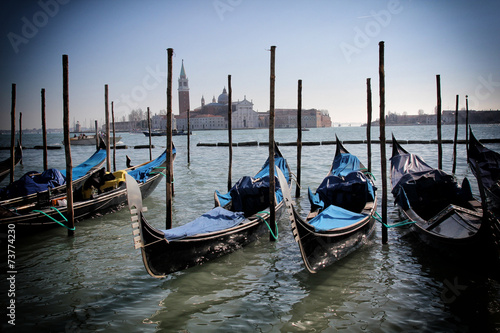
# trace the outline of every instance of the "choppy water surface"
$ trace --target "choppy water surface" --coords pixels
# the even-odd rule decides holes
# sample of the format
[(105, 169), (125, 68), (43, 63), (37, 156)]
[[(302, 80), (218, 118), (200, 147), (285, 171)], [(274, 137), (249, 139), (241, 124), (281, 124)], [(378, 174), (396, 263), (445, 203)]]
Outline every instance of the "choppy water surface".
[[(500, 332), (500, 283), (470, 267), (463, 268), (424, 248), (402, 230), (390, 229), (388, 244), (382, 246), (380, 229), (365, 247), (318, 274), (309, 274), (304, 268), (297, 245), (293, 240), (288, 222), (281, 218), (279, 224), (279, 241), (271, 242), (265, 237), (241, 250), (204, 265), (173, 274), (163, 279), (152, 278), (145, 271), (139, 251), (133, 248), (129, 214), (127, 208), (119, 212), (78, 223), (74, 237), (69, 237), (62, 227), (25, 238), (17, 237), (15, 243), (17, 273), (15, 277), (16, 331), (59, 332), (115, 331), (120, 332), (245, 332), (332, 332), (336, 331), (399, 332)], [(184, 224), (213, 207), (213, 190), (225, 191), (227, 186), (228, 151), (222, 147), (196, 147), (197, 142), (227, 142), (227, 133), (220, 131), (195, 132), (191, 139), (191, 159), (188, 165), (186, 137), (173, 137), (178, 153), (174, 164), (175, 194), (173, 205), (174, 225)], [(315, 189), (329, 170), (335, 150), (335, 145), (303, 146), (301, 197), (296, 200), (303, 215), (309, 208), (306, 195), (307, 187)], [(233, 182), (242, 176), (255, 174), (266, 159), (268, 147), (234, 147), (233, 152)], [(358, 126), (303, 131), (303, 141), (333, 141), (336, 133), (342, 140), (359, 140), (365, 137), (366, 129)], [(165, 225), (165, 181), (143, 204), (148, 207), (147, 217), (157, 228)], [(387, 137), (392, 133), (401, 140), (434, 139), (437, 131), (431, 126), (391, 127), (386, 129)], [(6, 235), (1, 238), (2, 274), (2, 332), (14, 331), (5, 314), (8, 286), (6, 282)], [(23, 166), (18, 168), (16, 178), (29, 171), (41, 169), (41, 150), (25, 149)], [(116, 151), (117, 168), (125, 168), (125, 154), (138, 164), (149, 158), (148, 150), (129, 149)], [(437, 149), (435, 145), (413, 144), (404, 146), (410, 151), (419, 154), (431, 165), (437, 165)], [(267, 130), (233, 131), (233, 142), (255, 141), (268, 142)], [(465, 146), (458, 146), (457, 178), (469, 177), (477, 194), (477, 185), (466, 164)], [(479, 139), (500, 137), (500, 126), (477, 125), (472, 128)], [(122, 143), (131, 147), (149, 142), (142, 134), (121, 133)], [(65, 168), (64, 150), (49, 150), (49, 167)], [(73, 163), (78, 164), (93, 152), (93, 147), (72, 147)], [(296, 141), (296, 130), (280, 128), (275, 135), (278, 142)], [(381, 189), (379, 144), (373, 146), (373, 172)], [(294, 173), (296, 169), (296, 147), (280, 146)], [(451, 172), (453, 144), (445, 144), (443, 168)], [(345, 147), (363, 161), (367, 160), (365, 145), (353, 144)], [(153, 157), (158, 156), (165, 147), (165, 137), (154, 137)], [(23, 144), (29, 148), (41, 143), (41, 135), (24, 135)], [(399, 220), (389, 192), (389, 218), (393, 223)], [(443, 139), (453, 139), (453, 126), (444, 126)], [(49, 144), (60, 144), (62, 135), (49, 135)], [(0, 146), (9, 146), (10, 136), (0, 136)], [(378, 138), (378, 130), (373, 128), (372, 138)], [(491, 144), (491, 148), (500, 151), (500, 144)], [(4, 159), (9, 151), (2, 150), (0, 159)], [(462, 126), (459, 138), (466, 137)]]

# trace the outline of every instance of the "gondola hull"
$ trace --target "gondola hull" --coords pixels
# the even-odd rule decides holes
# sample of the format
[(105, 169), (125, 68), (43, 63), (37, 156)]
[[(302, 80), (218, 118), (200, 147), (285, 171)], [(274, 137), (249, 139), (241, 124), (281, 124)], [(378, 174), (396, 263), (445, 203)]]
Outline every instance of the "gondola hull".
[[(349, 209), (336, 206), (333, 202), (312, 208), (305, 220), (296, 211), (292, 203), (290, 191), (284, 191), (284, 197), (290, 220), (293, 235), (298, 244), (305, 267), (311, 274), (333, 264), (363, 246), (374, 233), (376, 222), (374, 216), (376, 212), (377, 200), (374, 187), (373, 197), (369, 198), (357, 190), (364, 187), (358, 182), (351, 182), (346, 178), (342, 178), (340, 184), (345, 185), (342, 190), (334, 186), (325, 191), (327, 195), (338, 198), (345, 192), (355, 193), (360, 196), (352, 196), (350, 201), (355, 201), (360, 204), (361, 208), (349, 201)], [(331, 170), (318, 189), (321, 193), (325, 193), (323, 185), (340, 179), (338, 175), (345, 172), (346, 175), (356, 174), (365, 167), (356, 159), (352, 157), (337, 138), (337, 149)], [(323, 225), (329, 228), (324, 228), (311, 224), (317, 217), (331, 221)], [(366, 181), (367, 190), (373, 183), (369, 177), (359, 176)], [(283, 180), (283, 175), (279, 174), (280, 184)], [(330, 178), (333, 174), (338, 178)], [(350, 163), (341, 163), (342, 160)]]
[(325, 232), (316, 232), (314, 228), (300, 217), (297, 212), (293, 208), (294, 218), (292, 222), (292, 231), (300, 249), (302, 258), (309, 272), (314, 273), (326, 267), (331, 265), (355, 251), (368, 242), (368, 241), (373, 234), (375, 229), (376, 221), (373, 216), (373, 212), (358, 222), (346, 228), (336, 229)]
[[(196, 266), (233, 252), (245, 246), (254, 241), (269, 230), (268, 225), (270, 217), (269, 208), (265, 208), (269, 200), (269, 186), (265, 180), (268, 176), (269, 164), (269, 158), (255, 177), (242, 177), (227, 194), (222, 195), (216, 191), (214, 198), (216, 207), (192, 221), (180, 226), (166, 230), (157, 229), (148, 223), (143, 213), (142, 202), (137, 185), (129, 175), (126, 176), (128, 203), (132, 215), (134, 240), (135, 248), (141, 250), (143, 262), (147, 272), (153, 277), (160, 278), (172, 273)], [(289, 167), (276, 146), (275, 165), (277, 171), (281, 166), (289, 175)], [(278, 219), (285, 202), (277, 197), (280, 189), (275, 187), (275, 218)], [(281, 191), (285, 187), (289, 190), (290, 182), (288, 178), (281, 186)], [(254, 186), (248, 186), (250, 181)]]
[[(18, 235), (33, 233), (51, 228), (60, 225), (59, 223), (66, 224), (65, 220), (61, 215), (67, 216), (67, 206), (59, 207), (55, 206), (57, 210), (49, 208), (41, 209), (32, 208), (43, 212), (44, 213), (34, 211), (27, 214), (1, 218), (1, 223), (2, 229), (5, 228), (10, 224), (15, 224)], [(96, 198), (83, 201), (78, 201), (73, 203), (74, 217), (76, 222), (86, 219), (111, 213), (119, 210), (125, 206), (127, 202), (127, 188), (123, 186), (114, 190), (100, 194)], [(148, 197), (162, 180), (162, 174), (156, 174), (148, 179), (145, 183), (139, 184), (142, 199)]]
[(454, 178), (440, 170), (430, 167), (420, 157), (409, 153), (401, 147), (393, 136), (393, 151), (391, 159), (391, 172), (392, 192), (403, 218), (412, 222), (409, 229), (418, 239), (432, 248), (439, 250), (440, 254), (450, 257), (472, 260), (483, 257), (487, 250), (487, 243), (482, 211), (480, 202), (473, 198), (468, 181), (464, 180), (462, 186), (458, 185)]
[[(163, 277), (169, 274), (199, 265), (233, 252), (255, 241), (264, 234), (269, 232), (268, 228), (262, 220), (256, 218), (244, 221), (242, 224), (232, 228), (210, 234), (204, 234), (197, 236), (193, 236), (178, 240), (167, 241), (162, 233), (150, 226), (143, 215), (140, 224), (140, 230), (142, 237), (142, 242), (139, 244), (143, 258), (144, 265), (149, 274), (155, 277)], [(282, 205), (277, 208), (277, 217), (279, 212)], [(267, 214), (266, 221), (270, 218)]]

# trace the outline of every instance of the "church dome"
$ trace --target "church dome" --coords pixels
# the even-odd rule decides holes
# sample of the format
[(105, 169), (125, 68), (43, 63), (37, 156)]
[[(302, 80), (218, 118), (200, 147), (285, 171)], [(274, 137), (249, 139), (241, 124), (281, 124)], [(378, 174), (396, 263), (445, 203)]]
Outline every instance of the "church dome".
[(222, 94), (219, 95), (218, 99), (218, 103), (221, 104), (228, 104), (228, 97), (227, 92), (225, 86), (222, 93)]

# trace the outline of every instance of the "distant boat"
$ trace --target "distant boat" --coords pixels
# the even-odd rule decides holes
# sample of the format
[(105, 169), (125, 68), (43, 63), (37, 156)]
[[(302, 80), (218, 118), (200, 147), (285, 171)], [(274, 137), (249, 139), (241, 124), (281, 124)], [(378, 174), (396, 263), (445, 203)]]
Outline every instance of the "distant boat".
[[(167, 135), (167, 131), (161, 130), (154, 130), (152, 131), (151, 132), (151, 136), (165, 136)], [(179, 131), (175, 129), (171, 131), (173, 136), (180, 135), (188, 135), (187, 131), (181, 130)], [(149, 135), (149, 131), (143, 131), (143, 133), (147, 138)], [(193, 132), (189, 133), (192, 134), (192, 133)]]
[[(70, 137), (70, 145), (94, 145), (96, 144), (96, 140), (95, 135), (87, 135), (83, 134), (78, 136)], [(121, 136), (116, 136), (114, 140), (119, 141), (121, 140)], [(110, 137), (111, 141), (112, 137)], [(103, 140), (105, 137), (104, 135)], [(64, 140), (63, 143), (64, 145)]]

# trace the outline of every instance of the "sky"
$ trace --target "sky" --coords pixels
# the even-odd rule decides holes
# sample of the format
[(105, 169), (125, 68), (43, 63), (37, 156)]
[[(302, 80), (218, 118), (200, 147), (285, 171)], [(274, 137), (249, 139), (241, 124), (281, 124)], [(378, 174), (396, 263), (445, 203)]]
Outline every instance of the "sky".
[(270, 47), (276, 45), (276, 108), (297, 108), (297, 80), (302, 80), (302, 108), (327, 109), (334, 123), (366, 123), (366, 79), (370, 77), (373, 97), (373, 119), (379, 118), (379, 42), (384, 40), (386, 112), (416, 114), (421, 110), (428, 114), (434, 113), (436, 105), (436, 75), (440, 75), (443, 110), (455, 109), (455, 96), (459, 94), (459, 109), (465, 108), (465, 95), (469, 95), (469, 109), (483, 110), (500, 109), (500, 24), (498, 18), (500, 2), (496, 0), (469, 1), (463, 0), (363, 0), (355, 1), (333, 0), (302, 1), (242, 0), (145, 0), (141, 1), (95, 0), (3, 0), (0, 5), (0, 60), (0, 130), (10, 129), (12, 84), (16, 84), (16, 115), (22, 112), (22, 129), (41, 128), (41, 88), (46, 90), (47, 128), (62, 128), (62, 55), (69, 57), (69, 105), (71, 126), (77, 121), (88, 127), (96, 120), (103, 125), (105, 112), (104, 85), (109, 87), (109, 103), (114, 102), (115, 121), (124, 120), (133, 109), (150, 109), (152, 114), (167, 109), (167, 48), (174, 48), (172, 112), (178, 114), (177, 82), (183, 61), (189, 82), (191, 110), (199, 106), (203, 95), (208, 103), (220, 94), (231, 76), (233, 101), (245, 99), (254, 102), (254, 110), (265, 113), (270, 107)]

